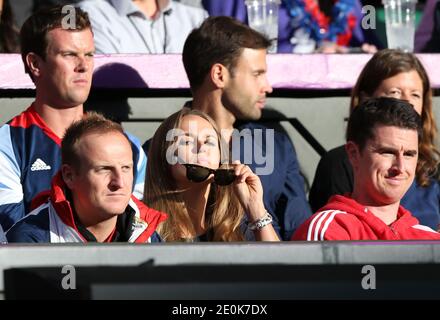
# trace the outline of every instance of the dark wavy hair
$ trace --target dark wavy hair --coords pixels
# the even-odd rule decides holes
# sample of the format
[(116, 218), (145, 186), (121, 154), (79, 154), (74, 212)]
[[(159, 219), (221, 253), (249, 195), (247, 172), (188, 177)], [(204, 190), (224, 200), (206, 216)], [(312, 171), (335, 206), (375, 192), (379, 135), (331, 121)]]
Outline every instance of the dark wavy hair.
[(252, 29), (248, 26), (231, 17), (221, 16), (207, 18), (200, 27), (195, 29), (190, 33), (185, 42), (182, 55), (183, 62), (190, 84), (192, 90), (197, 89), (203, 82), (206, 76), (214, 64), (219, 63), (223, 65), (233, 74), (238, 60), (242, 52), (245, 48), (256, 49), (267, 49), (271, 44), (270, 40), (264, 35)]
[(352, 112), (348, 121), (347, 132), (347, 141), (351, 141), (355, 143), (359, 146), (360, 151), (363, 150), (368, 140), (374, 138), (374, 130), (377, 125), (386, 126), (392, 126), (405, 129), (415, 130), (418, 134), (419, 142), (423, 135), (421, 118), (410, 103), (404, 100), (386, 97), (380, 97), (378, 98), (371, 98), (363, 100)]

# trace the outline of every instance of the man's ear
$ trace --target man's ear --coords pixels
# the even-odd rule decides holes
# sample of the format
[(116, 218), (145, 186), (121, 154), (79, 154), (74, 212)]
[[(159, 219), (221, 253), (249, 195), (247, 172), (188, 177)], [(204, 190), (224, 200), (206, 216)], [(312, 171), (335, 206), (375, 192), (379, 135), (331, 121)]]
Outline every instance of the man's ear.
[(360, 157), (360, 150), (358, 145), (352, 141), (348, 141), (345, 145), (345, 149), (347, 153), (349, 160), (353, 168), (354, 169), (358, 167), (358, 165)]
[(226, 84), (229, 77), (229, 72), (227, 68), (223, 65), (219, 63), (215, 63), (211, 68), (210, 74), (212, 82), (214, 83), (217, 88), (224, 88)]
[(41, 64), (42, 60), (41, 57), (36, 54), (32, 52), (31, 52), (27, 54), (25, 59), (27, 66), (31, 73), (33, 77), (39, 77), (41, 74)]
[(64, 181), (70, 190), (71, 189), (72, 189), (74, 185), (75, 178), (75, 174), (74, 170), (71, 166), (67, 164), (63, 164), (61, 170), (62, 176)]

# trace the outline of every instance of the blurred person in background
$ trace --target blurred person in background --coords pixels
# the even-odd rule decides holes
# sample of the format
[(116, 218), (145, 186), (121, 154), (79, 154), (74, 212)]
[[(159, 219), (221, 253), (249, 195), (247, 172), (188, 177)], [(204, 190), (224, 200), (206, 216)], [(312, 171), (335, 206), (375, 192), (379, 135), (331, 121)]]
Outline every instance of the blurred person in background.
[(20, 53), (19, 38), (19, 29), (16, 24), (9, 0), (0, 0), (0, 53)]
[(415, 36), (415, 52), (430, 53), (436, 53), (440, 52), (440, 1), (436, 0), (427, 0), (424, 8), (423, 15), (420, 22), (419, 26), (417, 28)]
[(150, 54), (181, 53), (186, 38), (193, 28), (198, 27), (208, 15), (203, 9), (188, 5), (172, 0), (84, 0), (77, 5), (88, 12), (92, 25), (97, 53), (111, 54), (116, 53), (146, 53)]
[[(361, 3), (357, 0), (322, 1), (312, 0), (281, 0), (278, 22), (278, 53), (312, 53), (316, 52), (327, 53), (339, 53), (362, 52), (373, 53), (377, 51), (376, 45), (379, 43), (373, 33), (362, 28), (361, 23), (363, 15), (361, 11)], [(248, 21), (245, 0), (202, 0), (202, 4), (211, 16), (231, 16), (245, 23)]]

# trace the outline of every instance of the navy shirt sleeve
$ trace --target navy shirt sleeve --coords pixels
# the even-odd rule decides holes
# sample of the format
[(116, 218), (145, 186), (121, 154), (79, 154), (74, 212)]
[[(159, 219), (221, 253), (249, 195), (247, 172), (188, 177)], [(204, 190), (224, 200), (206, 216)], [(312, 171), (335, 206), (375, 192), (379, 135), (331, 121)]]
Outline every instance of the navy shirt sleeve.
[[(259, 175), (264, 191), (264, 203), (267, 210), (273, 217), (273, 226), (275, 230), (283, 240), (289, 240), (296, 229), (312, 214), (308, 203), (304, 188), (304, 180), (300, 172), (299, 165), (296, 155), (295, 149), (287, 134), (275, 128), (255, 123), (247, 123), (238, 127), (241, 133), (240, 154), (240, 161), (250, 166), (254, 173)], [(249, 146), (244, 146), (247, 136), (242, 130), (250, 129), (249, 135), (252, 137), (252, 155), (248, 155), (250, 150)], [(261, 173), (261, 168), (267, 166), (266, 172)], [(273, 129), (273, 135), (269, 134), (268, 129)], [(233, 150), (233, 159), (237, 156)], [(263, 158), (267, 161), (261, 164)]]
[(279, 208), (274, 208), (276, 214), (280, 217), (284, 218), (283, 225), (283, 231), (281, 235), (283, 240), (290, 240), (290, 239), (294, 232), (303, 222), (309, 218), (311, 214), (311, 210), (308, 203), (304, 188), (304, 179), (300, 172), (300, 168), (295, 149), (288, 136), (279, 134), (279, 139), (283, 149), (282, 158), (278, 159), (276, 163), (283, 162), (287, 164), (285, 171), (285, 179), (283, 184), (281, 197), (285, 197), (285, 208), (279, 205)]
[(29, 215), (15, 224), (6, 234), (7, 240), (11, 243), (50, 243), (50, 238), (49, 221), (48, 212), (37, 215)]
[(309, 199), (313, 212), (316, 212), (326, 204), (332, 195), (338, 194), (342, 195), (353, 190), (353, 171), (344, 146), (340, 146), (327, 152), (321, 159), (318, 165), (309, 195)]

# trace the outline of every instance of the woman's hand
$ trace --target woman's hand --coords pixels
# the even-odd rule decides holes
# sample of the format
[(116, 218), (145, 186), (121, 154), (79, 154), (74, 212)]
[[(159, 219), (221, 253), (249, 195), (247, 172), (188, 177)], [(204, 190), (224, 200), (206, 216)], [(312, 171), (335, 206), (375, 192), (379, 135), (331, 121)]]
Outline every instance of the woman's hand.
[[(259, 220), (265, 216), (266, 212), (263, 201), (263, 188), (259, 177), (255, 174), (252, 171), (247, 165), (242, 164), (238, 161), (233, 162), (235, 173), (237, 177), (234, 183), (234, 189), (244, 210), (248, 216), (251, 223)], [(279, 241), (279, 238), (274, 229), (271, 223), (262, 228), (253, 230), (257, 241)]]
[(242, 164), (238, 161), (234, 161), (233, 166), (237, 177), (234, 183), (234, 189), (244, 210), (248, 214), (251, 221), (257, 220), (263, 217), (265, 213), (264, 205), (263, 200), (263, 190), (261, 182), (259, 177), (255, 174), (252, 171), (247, 165)]

